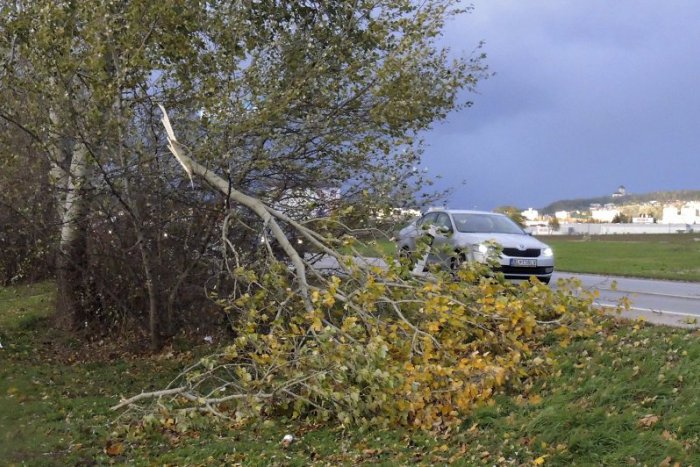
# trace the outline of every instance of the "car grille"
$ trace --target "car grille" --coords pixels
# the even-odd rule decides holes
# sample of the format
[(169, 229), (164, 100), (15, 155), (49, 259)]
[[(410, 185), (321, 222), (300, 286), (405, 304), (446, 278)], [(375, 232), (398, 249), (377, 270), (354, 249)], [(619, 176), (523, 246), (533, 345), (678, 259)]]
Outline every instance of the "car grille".
[(502, 253), (507, 256), (512, 257), (521, 257), (532, 258), (539, 257), (541, 253), (541, 249), (532, 249), (520, 250), (516, 248), (503, 248)]
[(499, 266), (501, 267), (493, 269), (496, 271), (501, 272), (506, 275), (512, 274), (525, 275), (538, 275), (551, 274), (554, 268), (552, 266), (544, 267), (523, 267), (503, 266)]

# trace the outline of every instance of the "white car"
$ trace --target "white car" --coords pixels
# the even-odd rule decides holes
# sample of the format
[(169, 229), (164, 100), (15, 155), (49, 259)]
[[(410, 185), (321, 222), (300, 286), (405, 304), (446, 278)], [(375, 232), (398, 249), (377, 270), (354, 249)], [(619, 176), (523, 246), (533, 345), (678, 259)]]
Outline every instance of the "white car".
[(554, 258), (552, 248), (530, 235), (505, 215), (491, 212), (444, 209), (436, 209), (428, 212), (404, 228), (399, 233), (398, 248), (401, 255), (409, 255), (416, 250), (416, 242), (420, 237), (428, 236), (428, 242), (431, 246), (426, 263), (442, 263), (455, 268), (461, 261), (472, 261), (487, 262), (493, 242), (502, 248), (498, 261), (500, 266), (495, 269), (509, 279), (528, 279), (535, 275), (542, 283), (549, 284), (554, 268)]

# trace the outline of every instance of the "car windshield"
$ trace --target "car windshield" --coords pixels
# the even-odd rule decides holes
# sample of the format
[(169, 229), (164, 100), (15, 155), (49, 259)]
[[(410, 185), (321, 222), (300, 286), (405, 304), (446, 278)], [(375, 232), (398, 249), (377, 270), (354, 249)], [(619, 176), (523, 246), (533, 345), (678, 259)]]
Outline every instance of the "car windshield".
[(452, 214), (457, 231), (465, 233), (493, 233), (516, 234), (524, 234), (524, 231), (514, 222), (506, 216), (491, 214), (462, 213), (464, 214)]

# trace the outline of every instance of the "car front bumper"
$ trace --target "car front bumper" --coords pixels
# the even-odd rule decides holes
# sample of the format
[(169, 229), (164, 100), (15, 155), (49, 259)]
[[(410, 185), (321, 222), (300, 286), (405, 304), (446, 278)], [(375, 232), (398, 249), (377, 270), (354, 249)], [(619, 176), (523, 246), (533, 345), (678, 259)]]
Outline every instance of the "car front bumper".
[[(533, 258), (526, 258), (506, 256), (502, 254), (499, 259), (499, 266), (493, 269), (496, 272), (502, 272), (507, 279), (515, 279), (526, 280), (534, 276), (542, 280), (548, 280), (551, 276), (554, 270), (554, 256), (541, 256)], [(534, 265), (522, 266), (513, 265), (514, 260), (521, 260), (525, 259), (534, 261)], [(485, 263), (487, 262), (486, 256), (476, 253), (473, 258), (477, 261)]]
[(535, 261), (535, 265), (527, 266), (519, 266), (513, 265), (513, 260), (518, 260), (523, 258), (518, 258), (502, 255), (500, 259), (500, 266), (495, 270), (502, 273), (507, 279), (527, 279), (532, 276), (536, 276), (540, 279), (549, 279), (554, 271), (554, 258), (550, 256), (548, 257), (541, 256), (536, 258), (527, 258)]

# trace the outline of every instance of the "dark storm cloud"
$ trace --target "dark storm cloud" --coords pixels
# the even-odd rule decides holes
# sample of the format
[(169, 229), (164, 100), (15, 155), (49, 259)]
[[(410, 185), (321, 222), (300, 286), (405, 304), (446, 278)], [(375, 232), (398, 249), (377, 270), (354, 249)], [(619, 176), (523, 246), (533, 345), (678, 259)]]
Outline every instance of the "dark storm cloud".
[(541, 207), (556, 199), (595, 196), (611, 193), (621, 184), (638, 193), (664, 189), (699, 189), (700, 117), (700, 1), (653, 2), (649, 1), (509, 1), (485, 0), (475, 3), (475, 11), (450, 24), (444, 39), (455, 53), (468, 54), (479, 40), (484, 40), (490, 68), (497, 74), (480, 85), (479, 94), (464, 97), (476, 102), (473, 108), (451, 115), (448, 123), (437, 126), (426, 138), (430, 145), (425, 158), (432, 174), (444, 176), (439, 185), (456, 187), (450, 206), (490, 208), (502, 204)]

